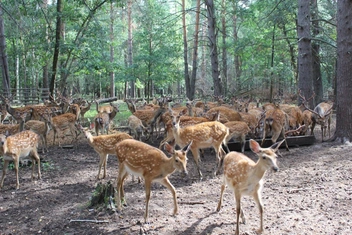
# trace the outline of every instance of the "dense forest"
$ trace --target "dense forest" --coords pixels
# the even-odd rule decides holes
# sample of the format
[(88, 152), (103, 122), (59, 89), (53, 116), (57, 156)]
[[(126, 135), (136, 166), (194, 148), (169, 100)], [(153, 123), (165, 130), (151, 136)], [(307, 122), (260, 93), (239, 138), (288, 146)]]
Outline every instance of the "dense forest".
[[(2, 58), (6, 58), (8, 63), (9, 88), (41, 87), (49, 87), (52, 92), (57, 89), (71, 95), (110, 96), (125, 94), (129, 97), (160, 96), (164, 94), (182, 96), (187, 93), (189, 99), (210, 95), (237, 96), (251, 96), (265, 98), (296, 94), (298, 83), (298, 66), (300, 42), (305, 40), (300, 34), (300, 21), (307, 19), (306, 15), (299, 15), (297, 1), (280, 0), (244, 1), (160, 1), (156, 0), (140, 1), (118, 1), (98, 0), (68, 1), (30, 0), (28, 1), (2, 1), (1, 5), (3, 32), (1, 36), (5, 39)], [(321, 99), (333, 94), (334, 82), (336, 71), (336, 1), (324, 0), (320, 1), (306, 1), (310, 17), (308, 32), (313, 60), (312, 76), (317, 96)]]
[[(148, 98), (166, 95), (191, 99), (209, 99), (220, 96), (227, 98), (234, 97), (247, 97), (271, 101), (275, 98), (299, 103), (298, 90), (306, 97), (315, 97), (310, 102), (311, 108), (323, 100), (335, 101), (338, 114), (339, 107), (348, 107), (349, 102), (343, 101), (343, 92), (340, 102), (337, 93), (339, 81), (345, 92), (349, 92), (349, 73), (344, 70), (352, 60), (345, 53), (349, 51), (349, 36), (350, 21), (348, 11), (349, 4), (345, 1), (323, 0), (303, 0), (293, 1), (287, 0), (199, 1), (160, 1), (156, 0), (140, 1), (89, 0), (69, 1), (31, 0), (25, 1), (5, 0), (0, 3), (0, 54), (2, 73), (2, 88), (4, 92), (15, 92), (25, 88), (41, 88), (48, 89), (52, 95), (58, 92), (65, 95), (92, 98), (101, 97), (138, 98)], [(347, 115), (349, 109), (336, 116), (338, 120)], [(337, 33), (341, 32), (340, 49)], [(340, 15), (341, 25), (337, 26)], [(338, 69), (339, 59), (342, 66)]]

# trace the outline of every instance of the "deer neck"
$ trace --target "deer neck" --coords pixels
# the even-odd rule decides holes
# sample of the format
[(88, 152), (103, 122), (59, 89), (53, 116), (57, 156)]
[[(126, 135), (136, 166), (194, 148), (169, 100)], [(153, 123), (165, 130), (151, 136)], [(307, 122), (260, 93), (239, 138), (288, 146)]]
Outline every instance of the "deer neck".
[(163, 163), (163, 167), (161, 167), (162, 171), (161, 172), (161, 177), (165, 177), (173, 173), (176, 169), (174, 165), (174, 156), (169, 158)]
[(259, 159), (256, 164), (253, 166), (251, 174), (253, 175), (253, 178), (251, 179), (255, 179), (258, 182), (262, 179), (266, 171), (266, 169), (261, 163)]

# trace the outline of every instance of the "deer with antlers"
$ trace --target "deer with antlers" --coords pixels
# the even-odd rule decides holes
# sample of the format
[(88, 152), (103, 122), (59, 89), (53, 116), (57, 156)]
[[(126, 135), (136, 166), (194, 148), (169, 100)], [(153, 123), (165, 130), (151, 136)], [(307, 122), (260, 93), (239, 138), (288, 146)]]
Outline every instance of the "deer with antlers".
[(242, 223), (245, 223), (245, 218), (243, 210), (241, 206), (241, 197), (247, 195), (253, 197), (259, 207), (260, 217), (260, 226), (258, 232), (259, 233), (263, 232), (263, 211), (264, 211), (261, 198), (261, 193), (263, 186), (263, 178), (266, 171), (270, 169), (278, 172), (277, 159), (277, 155), (276, 153), (279, 147), (284, 141), (277, 143), (268, 148), (261, 148), (259, 144), (254, 140), (250, 139), (250, 148), (259, 158), (256, 163), (245, 155), (234, 151), (227, 154), (224, 158), (224, 167), (223, 182), (221, 186), (221, 190), (220, 199), (216, 210), (219, 212), (222, 204), (224, 191), (227, 185), (232, 189), (235, 195), (236, 205), (236, 230), (235, 234), (239, 235), (239, 218), (241, 215)]
[(7, 169), (10, 161), (14, 161), (16, 178), (16, 189), (19, 189), (19, 175), (18, 177), (19, 162), (20, 158), (24, 158), (28, 156), (33, 159), (32, 166), (32, 180), (34, 179), (35, 161), (38, 166), (37, 175), (38, 173), (38, 179), (42, 178), (41, 177), (40, 164), (40, 160), (39, 156), (37, 152), (38, 142), (39, 138), (37, 134), (29, 130), (23, 131), (14, 135), (8, 136), (0, 134), (0, 152), (4, 157), (4, 163), (1, 181), (0, 186), (2, 189)]
[[(326, 129), (328, 129), (329, 135), (329, 139), (330, 137), (330, 130), (332, 111), (333, 107), (333, 103), (323, 102), (319, 103), (313, 110), (308, 107), (308, 102), (303, 95), (299, 91), (299, 95), (302, 99), (302, 103), (305, 108), (312, 113), (311, 118), (312, 123), (311, 124), (311, 135), (313, 135), (313, 132), (316, 124), (321, 125), (322, 141), (325, 139), (323, 139), (326, 135)], [(315, 95), (314, 93), (312, 97)]]
[(177, 214), (178, 210), (177, 198), (175, 189), (167, 177), (177, 170), (187, 174), (186, 163), (187, 165), (187, 153), (192, 143), (181, 150), (175, 150), (168, 144), (165, 145), (166, 150), (171, 156), (169, 159), (161, 150), (142, 142), (132, 139), (122, 141), (116, 145), (116, 154), (119, 162), (119, 166), (117, 182), (117, 192), (116, 203), (119, 210), (122, 210), (122, 200), (124, 200), (124, 191), (123, 186), (125, 178), (130, 174), (144, 178), (146, 198), (146, 207), (144, 217), (146, 223), (148, 219), (148, 211), (151, 187), (151, 183), (155, 181), (160, 183), (170, 190), (173, 196), (174, 208), (173, 215)]

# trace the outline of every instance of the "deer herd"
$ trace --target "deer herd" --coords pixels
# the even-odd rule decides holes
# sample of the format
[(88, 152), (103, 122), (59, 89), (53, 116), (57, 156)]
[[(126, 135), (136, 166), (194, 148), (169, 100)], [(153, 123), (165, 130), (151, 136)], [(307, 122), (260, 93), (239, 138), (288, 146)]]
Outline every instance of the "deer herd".
[[(223, 172), (223, 181), (220, 192), (220, 199), (216, 210), (220, 211), (226, 186), (232, 189), (235, 195), (237, 219), (236, 234), (239, 234), (239, 216), (245, 222), (244, 212), (240, 204), (242, 195), (252, 196), (258, 205), (260, 214), (260, 226), (258, 232), (263, 232), (263, 208), (261, 200), (264, 174), (268, 170), (278, 171), (276, 151), (285, 141), (285, 148), (289, 149), (286, 139), (287, 135), (312, 135), (316, 124), (321, 125), (322, 141), (328, 129), (329, 137), (333, 104), (329, 102), (322, 102), (312, 109), (308, 106), (308, 101), (301, 95), (302, 105), (283, 104), (279, 102), (260, 104), (259, 101), (253, 102), (234, 99), (227, 103), (219, 98), (215, 102), (201, 101), (174, 102), (167, 98), (160, 98), (150, 104), (146, 102), (138, 106), (136, 100), (124, 99), (131, 114), (126, 122), (130, 130), (129, 133), (111, 130), (111, 124), (119, 111), (119, 104), (102, 105), (96, 100), (96, 115), (88, 127), (83, 127), (84, 114), (90, 109), (93, 101), (89, 102), (82, 99), (72, 100), (58, 94), (58, 99), (46, 102), (42, 105), (29, 105), (22, 107), (13, 107), (11, 98), (0, 95), (2, 102), (0, 106), (1, 121), (0, 128), (0, 154), (3, 158), (4, 163), (0, 185), (2, 189), (9, 161), (13, 161), (16, 177), (16, 189), (19, 189), (19, 161), (26, 157), (32, 158), (32, 181), (37, 164), (37, 178), (41, 180), (40, 161), (38, 150), (39, 143), (43, 153), (48, 152), (48, 132), (53, 131), (52, 145), (62, 145), (60, 140), (67, 128), (72, 137), (72, 144), (78, 142), (78, 136), (83, 133), (88, 143), (99, 156), (97, 180), (106, 178), (108, 155), (116, 155), (119, 165), (115, 198), (118, 210), (122, 210), (122, 205), (125, 201), (123, 184), (129, 174), (143, 179), (145, 185), (146, 205), (144, 218), (147, 223), (151, 186), (151, 182), (159, 182), (172, 192), (174, 206), (173, 215), (178, 213), (176, 190), (167, 177), (177, 170), (187, 174), (187, 153), (191, 151), (201, 181), (203, 176), (200, 165), (200, 152), (207, 148), (214, 148), (216, 160), (213, 175)], [(257, 163), (244, 155), (246, 138), (250, 139), (249, 147), (258, 157)], [(241, 143), (241, 152), (230, 151), (228, 144), (232, 139)], [(262, 147), (267, 137), (271, 137), (272, 147)], [(253, 139), (261, 139), (260, 143)], [(175, 150), (176, 144), (180, 150)]]

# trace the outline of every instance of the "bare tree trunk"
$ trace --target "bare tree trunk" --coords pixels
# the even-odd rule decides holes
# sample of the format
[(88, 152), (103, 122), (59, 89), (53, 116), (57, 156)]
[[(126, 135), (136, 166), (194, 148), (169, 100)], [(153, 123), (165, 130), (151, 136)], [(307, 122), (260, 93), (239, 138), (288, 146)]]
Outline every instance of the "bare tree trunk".
[[(312, 71), (313, 85), (313, 89), (315, 93), (315, 100), (316, 104), (319, 104), (323, 99), (323, 85), (321, 72), (320, 63), (320, 57), (319, 53), (320, 51), (320, 47), (319, 43), (313, 40), (312, 43)], [(311, 12), (312, 20), (312, 36), (313, 38), (319, 34), (320, 32), (318, 9), (317, 0), (311, 0), (311, 4), (312, 8)]]
[[(114, 48), (113, 44), (114, 40), (114, 14), (115, 16), (114, 9), (114, 4), (112, 1), (110, 4), (110, 60), (111, 66), (114, 62)], [(114, 97), (115, 95), (115, 73), (113, 70), (109, 72), (110, 76), (110, 97)]]
[(184, 52), (183, 50), (184, 58), (184, 76), (186, 88), (186, 96), (191, 100), (193, 99), (191, 93), (191, 82), (188, 69), (188, 51), (187, 32), (186, 25), (185, 6), (185, 0), (182, 0), (182, 19), (183, 37), (183, 44)]
[(6, 51), (6, 42), (5, 37), (4, 30), (3, 13), (1, 3), (0, 5), (0, 60), (2, 71), (2, 84), (3, 92), (8, 95), (10, 94), (10, 82), (8, 65), (8, 61)]
[(275, 29), (276, 25), (274, 24), (273, 28), (272, 37), (271, 60), (271, 69), (270, 84), (270, 93), (269, 102), (273, 102), (273, 90), (275, 82), (274, 79), (274, 75), (273, 70), (274, 64), (275, 48)]
[(58, 61), (60, 48), (60, 44), (62, 27), (62, 0), (57, 0), (57, 7), (56, 26), (56, 31), (55, 42), (54, 51), (53, 62), (51, 78), (50, 85), (50, 92), (53, 96), (54, 92), (55, 84), (57, 73)]
[(226, 25), (226, 1), (224, 0), (222, 0), (222, 21), (221, 19), (222, 25), (222, 40), (223, 44), (222, 51), (222, 73), (224, 88), (224, 95), (227, 96), (228, 92), (228, 88), (227, 63), (227, 49), (226, 42), (227, 38)]
[[(133, 64), (133, 53), (132, 55), (133, 50), (132, 33), (132, 0), (128, 0), (128, 7), (127, 11), (128, 23), (128, 50), (127, 57), (128, 65), (130, 68)], [(133, 80), (131, 81), (130, 82), (130, 96), (133, 98), (135, 98), (135, 81)], [(131, 73), (130, 75), (132, 75)]]
[(209, 44), (210, 50), (211, 65), (214, 90), (214, 96), (218, 96), (222, 95), (222, 86), (220, 74), (219, 69), (218, 55), (217, 48), (217, 35), (215, 31), (216, 31), (216, 23), (215, 8), (213, 0), (205, 0), (206, 7), (207, 11), (208, 29)]
[[(298, 72), (299, 78), (298, 87), (301, 91), (302, 94), (306, 97), (311, 97), (313, 93), (312, 70), (312, 57), (311, 46), (310, 23), (310, 1), (302, 0), (298, 0), (298, 23), (297, 27), (298, 41)], [(309, 104), (311, 108), (314, 106), (313, 99), (311, 99)]]
[[(239, 91), (240, 89), (241, 91), (241, 84), (240, 80), (241, 74), (241, 62), (239, 54), (235, 47), (234, 56), (234, 60), (235, 78), (235, 90)], [(237, 41), (238, 39), (237, 20), (237, 16), (235, 13), (233, 17), (233, 22), (234, 28), (233, 33), (234, 41)], [(236, 12), (237, 8), (237, 4), (235, 4), (234, 8), (234, 12)]]
[(352, 102), (350, 96), (352, 93), (352, 75), (350, 69), (352, 66), (352, 58), (349, 52), (352, 50), (352, 33), (350, 29), (352, 22), (352, 15), (350, 14), (352, 10), (352, 2), (349, 0), (338, 0), (337, 3), (337, 88), (337, 101), (336, 124), (336, 135), (342, 142), (351, 141), (352, 133), (352, 123), (349, 118), (352, 112)]
[(186, 96), (191, 100), (193, 100), (195, 97), (195, 85), (197, 76), (197, 72), (198, 64), (197, 66), (198, 60), (198, 53), (199, 33), (199, 28), (200, 8), (200, 0), (197, 0), (196, 7), (196, 15), (195, 24), (194, 43), (193, 55), (192, 64), (192, 72), (191, 76), (190, 83), (189, 95)]
[[(282, 27), (283, 34), (288, 45), (290, 53), (290, 60), (293, 72), (294, 72), (294, 79), (297, 84), (298, 80), (298, 75), (297, 71), (296, 56), (294, 51), (294, 46), (290, 41), (290, 40), (287, 35), (287, 31), (284, 23)], [(291, 78), (290, 84), (292, 88), (293, 85), (293, 80)]]

